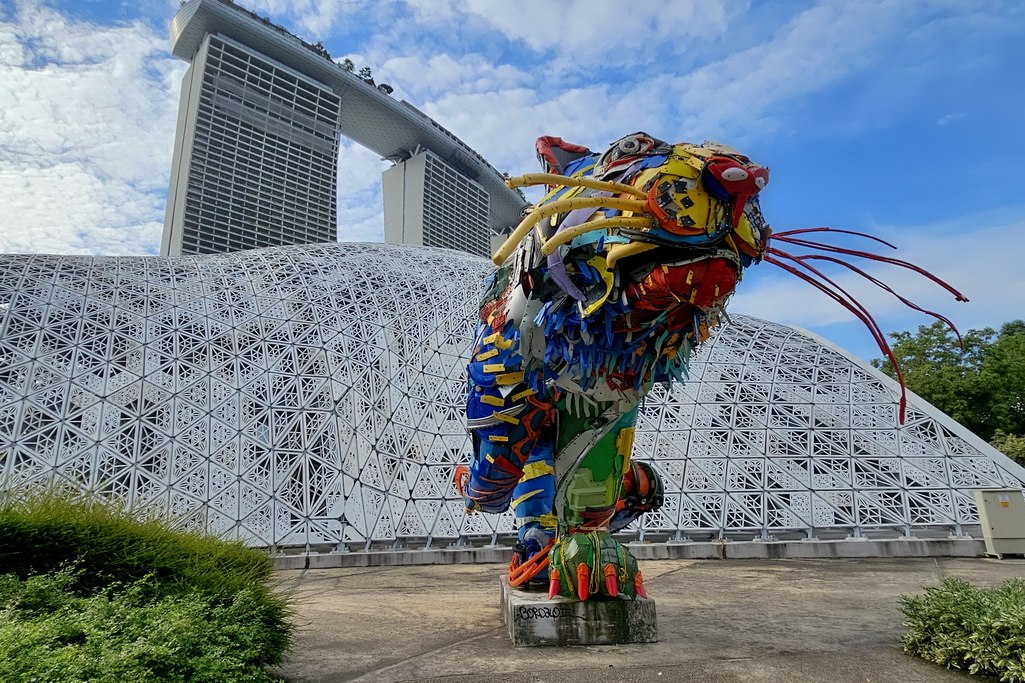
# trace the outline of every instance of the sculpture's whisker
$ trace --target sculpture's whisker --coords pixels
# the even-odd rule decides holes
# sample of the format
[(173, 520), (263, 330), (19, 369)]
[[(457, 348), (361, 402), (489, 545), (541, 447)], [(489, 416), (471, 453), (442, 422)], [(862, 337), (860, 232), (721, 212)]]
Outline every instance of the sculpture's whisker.
[(576, 237), (596, 229), (617, 228), (623, 227), (632, 228), (648, 228), (654, 224), (654, 219), (647, 216), (639, 216), (629, 217), (618, 216), (609, 218), (596, 219), (560, 231), (542, 244), (541, 251), (544, 256), (552, 254), (558, 247), (571, 241)]
[(906, 261), (873, 253), (836, 246), (787, 236), (786, 233), (773, 233), (771, 239), (811, 249), (843, 254), (898, 266), (915, 272), (927, 278), (942, 287), (953, 295), (957, 301), (964, 302), (969, 301), (964, 295), (943, 280), (926, 270)]
[(647, 204), (644, 200), (602, 196), (604, 197), (576, 197), (554, 201), (535, 207), (520, 223), (494, 254), (492, 260), (497, 265), (502, 265), (534, 226), (543, 219), (553, 215), (583, 208), (606, 209), (615, 209), (643, 214), (647, 213)]
[(946, 317), (936, 312), (925, 309), (898, 293), (886, 283), (850, 263), (834, 257), (820, 254), (806, 254), (795, 257), (801, 260), (810, 259), (827, 261), (841, 265), (849, 269), (891, 294), (908, 307), (926, 314), (943, 322), (957, 337), (959, 344), (963, 346), (963, 341), (959, 332), (954, 324)]
[(866, 238), (880, 243), (893, 249), (897, 249), (896, 246), (880, 238), (869, 234), (856, 231), (827, 227), (823, 226), (821, 227), (793, 229), (780, 232), (773, 232), (772, 237), (780, 237), (805, 234), (823, 232), (846, 234)]
[[(904, 423), (906, 408), (906, 387), (901, 369), (879, 325), (868, 311), (845, 290), (816, 268), (805, 263), (798, 258), (771, 246), (766, 251), (763, 260), (783, 269), (817, 288), (849, 311), (865, 324), (879, 348), (891, 363), (901, 389), (899, 404), (899, 422)], [(802, 271), (774, 257), (779, 256), (792, 261), (807, 271)]]

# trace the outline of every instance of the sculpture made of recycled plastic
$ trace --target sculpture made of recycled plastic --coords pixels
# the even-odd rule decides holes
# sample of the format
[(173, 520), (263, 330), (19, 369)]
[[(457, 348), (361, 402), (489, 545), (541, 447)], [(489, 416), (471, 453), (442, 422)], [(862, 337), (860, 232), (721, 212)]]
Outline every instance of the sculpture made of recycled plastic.
[[(907, 262), (814, 241), (807, 236), (828, 227), (772, 233), (761, 212), (757, 196), (768, 185), (769, 171), (734, 149), (714, 142), (670, 144), (642, 132), (622, 137), (601, 155), (554, 137), (539, 137), (536, 150), (545, 172), (508, 180), (510, 186), (547, 185), (548, 191), (492, 257), (498, 268), (486, 283), (468, 369), (467, 422), (474, 448), (471, 463), (456, 470), (456, 482), (469, 512), (497, 513), (512, 508), (517, 520), (518, 542), (508, 576), (512, 585), (547, 581), (550, 597), (647, 597), (634, 557), (610, 534), (663, 503), (662, 483), (653, 468), (631, 460), (635, 424), (642, 399), (654, 385), (684, 379), (691, 354), (720, 322), (726, 304), (748, 268), (763, 261), (779, 266), (825, 292), (864, 321), (891, 362), (897, 365), (878, 326), (865, 309), (810, 262), (816, 259), (840, 263), (892, 292), (887, 286), (832, 254), (861, 257), (910, 268), (932, 279), (963, 300), (955, 290)], [(786, 243), (818, 252), (794, 256), (778, 246)]]

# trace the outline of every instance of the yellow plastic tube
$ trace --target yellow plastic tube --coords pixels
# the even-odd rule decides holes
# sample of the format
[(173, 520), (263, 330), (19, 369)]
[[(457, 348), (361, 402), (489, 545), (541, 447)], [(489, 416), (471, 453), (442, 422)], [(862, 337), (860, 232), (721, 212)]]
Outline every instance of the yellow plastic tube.
[(632, 185), (610, 181), (604, 181), (589, 177), (572, 177), (555, 174), (541, 173), (534, 173), (506, 179), (505, 182), (508, 187), (512, 188), (536, 185), (560, 185), (570, 187), (586, 187), (594, 189), (605, 190), (617, 193), (627, 193), (642, 199), (647, 198), (644, 191)]
[(646, 201), (613, 197), (577, 197), (548, 203), (537, 207), (526, 216), (494, 254), (492, 260), (497, 265), (502, 265), (515, 249), (520, 242), (539, 221), (551, 215), (581, 208), (610, 208), (626, 211), (645, 212), (647, 208)]
[(550, 239), (544, 242), (541, 248), (542, 254), (546, 256), (551, 254), (560, 246), (570, 241), (579, 235), (598, 229), (614, 227), (649, 228), (653, 226), (653, 218), (640, 216), (638, 217), (615, 217), (598, 219), (586, 222), (559, 232)]
[(658, 245), (644, 242), (633, 242), (626, 244), (614, 244), (610, 246), (606, 258), (608, 267), (614, 267), (619, 259), (656, 249)]

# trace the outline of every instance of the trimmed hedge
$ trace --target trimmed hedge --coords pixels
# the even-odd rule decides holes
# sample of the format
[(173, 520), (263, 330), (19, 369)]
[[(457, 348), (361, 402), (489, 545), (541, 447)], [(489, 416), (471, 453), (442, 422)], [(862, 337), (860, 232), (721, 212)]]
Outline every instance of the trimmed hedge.
[(264, 583), (271, 576), (271, 564), (265, 553), (245, 547), (240, 542), (227, 542), (208, 536), (171, 529), (162, 521), (139, 519), (104, 501), (75, 499), (68, 494), (48, 493), (18, 497), (8, 496), (0, 500), (0, 569), (24, 578), (81, 562), (85, 570), (76, 581), (76, 587), (86, 590), (103, 587), (114, 581), (132, 582), (152, 574), (157, 584), (171, 591), (176, 584), (197, 587), (217, 593), (232, 594), (255, 583)]
[(970, 673), (994, 676), (1005, 682), (1025, 682), (1025, 579), (1011, 579), (994, 588), (978, 588), (961, 579), (947, 578), (938, 586), (926, 588), (924, 596), (900, 596), (900, 609), (907, 618), (905, 625), (909, 631), (901, 638), (904, 651), (949, 668), (965, 670)]
[(141, 521), (108, 504), (51, 493), (0, 501), (0, 680), (95, 681), (160, 680), (165, 681), (268, 681), (266, 667), (280, 662), (292, 639), (288, 597), (270, 588), (271, 563), (266, 553), (198, 534), (172, 530), (157, 521)]

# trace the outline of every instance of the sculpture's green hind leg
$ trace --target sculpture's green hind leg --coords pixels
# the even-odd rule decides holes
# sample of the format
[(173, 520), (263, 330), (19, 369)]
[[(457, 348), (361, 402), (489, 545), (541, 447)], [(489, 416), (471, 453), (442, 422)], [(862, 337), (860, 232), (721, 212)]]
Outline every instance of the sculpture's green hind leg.
[(559, 523), (558, 537), (550, 552), (550, 596), (558, 594), (583, 600), (597, 596), (645, 596), (636, 561), (625, 547), (608, 533), (608, 524), (615, 513), (622, 486), (623, 474), (629, 465), (638, 406), (602, 405), (582, 416), (570, 411), (562, 401), (559, 406), (559, 432), (556, 444), (555, 466), (557, 486), (555, 508)]

